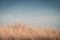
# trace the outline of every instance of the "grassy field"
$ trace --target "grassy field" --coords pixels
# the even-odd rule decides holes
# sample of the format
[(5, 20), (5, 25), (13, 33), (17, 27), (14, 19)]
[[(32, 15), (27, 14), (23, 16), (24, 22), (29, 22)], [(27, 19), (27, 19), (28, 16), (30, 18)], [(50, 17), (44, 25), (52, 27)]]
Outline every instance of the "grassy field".
[(8, 25), (0, 26), (0, 40), (60, 40), (60, 30), (56, 30), (47, 28), (35, 27), (31, 27), (24, 25), (18, 24), (14, 24), (16, 25)]

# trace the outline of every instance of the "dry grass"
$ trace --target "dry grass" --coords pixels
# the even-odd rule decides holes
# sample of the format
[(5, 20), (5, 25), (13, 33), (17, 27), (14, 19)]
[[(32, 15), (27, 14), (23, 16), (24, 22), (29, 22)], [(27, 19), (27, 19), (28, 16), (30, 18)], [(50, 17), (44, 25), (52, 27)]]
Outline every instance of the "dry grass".
[(0, 27), (0, 40), (60, 40), (60, 30), (55, 30), (46, 28), (34, 27), (35, 28), (31, 27), (28, 27), (24, 25), (18, 24), (14, 25), (5, 25)]

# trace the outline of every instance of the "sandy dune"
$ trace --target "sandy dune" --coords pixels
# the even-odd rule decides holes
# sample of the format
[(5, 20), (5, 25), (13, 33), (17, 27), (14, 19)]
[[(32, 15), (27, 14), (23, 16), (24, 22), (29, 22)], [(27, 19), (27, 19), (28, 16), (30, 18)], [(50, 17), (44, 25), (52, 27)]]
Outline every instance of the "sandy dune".
[(13, 25), (8, 25), (0, 26), (0, 40), (60, 40), (60, 30), (55, 30), (46, 28), (34, 27), (29, 27), (25, 25), (17, 24)]

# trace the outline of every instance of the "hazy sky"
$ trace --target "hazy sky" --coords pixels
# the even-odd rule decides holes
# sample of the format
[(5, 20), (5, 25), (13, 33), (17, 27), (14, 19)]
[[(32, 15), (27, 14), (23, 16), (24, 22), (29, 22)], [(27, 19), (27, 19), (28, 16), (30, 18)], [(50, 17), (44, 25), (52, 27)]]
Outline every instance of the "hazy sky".
[(18, 23), (22, 23), (34, 26), (47, 26), (51, 25), (51, 27), (58, 28), (60, 28), (60, 20), (59, 22), (60, 18), (60, 1), (58, 0), (17, 0), (19, 1), (15, 0), (0, 0), (0, 24), (7, 24)]

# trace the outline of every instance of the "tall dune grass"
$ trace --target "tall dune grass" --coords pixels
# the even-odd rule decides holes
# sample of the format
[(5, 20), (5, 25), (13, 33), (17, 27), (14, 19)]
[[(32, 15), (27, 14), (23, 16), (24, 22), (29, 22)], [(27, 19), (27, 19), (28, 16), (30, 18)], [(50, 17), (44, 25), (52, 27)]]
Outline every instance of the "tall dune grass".
[(24, 25), (18, 24), (14, 24), (16, 25), (8, 25), (0, 26), (0, 40), (60, 40), (60, 30), (55, 30), (46, 28), (34, 27), (29, 27)]

